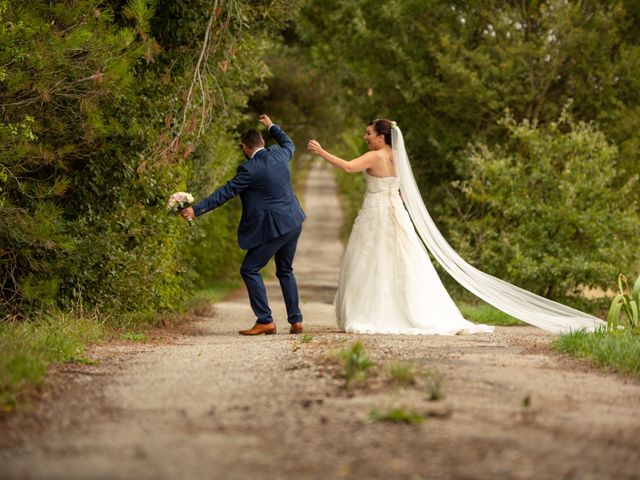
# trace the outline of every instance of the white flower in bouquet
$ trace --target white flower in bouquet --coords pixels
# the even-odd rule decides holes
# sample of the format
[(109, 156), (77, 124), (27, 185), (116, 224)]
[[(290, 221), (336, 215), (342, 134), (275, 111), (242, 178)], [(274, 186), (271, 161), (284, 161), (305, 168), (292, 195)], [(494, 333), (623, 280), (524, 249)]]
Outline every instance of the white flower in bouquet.
[[(168, 211), (173, 214), (179, 214), (181, 210), (192, 206), (194, 202), (194, 198), (192, 194), (185, 192), (176, 192), (171, 195), (168, 201), (167, 206)], [(189, 222), (193, 227), (193, 221), (189, 218)]]

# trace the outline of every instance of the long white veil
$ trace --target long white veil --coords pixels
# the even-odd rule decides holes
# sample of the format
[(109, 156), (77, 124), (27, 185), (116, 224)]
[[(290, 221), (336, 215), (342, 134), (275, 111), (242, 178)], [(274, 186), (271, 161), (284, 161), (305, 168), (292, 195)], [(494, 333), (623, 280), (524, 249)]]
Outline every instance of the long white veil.
[(502, 311), (527, 323), (553, 333), (562, 333), (582, 329), (592, 331), (607, 324), (596, 317), (537, 295), (476, 269), (459, 256), (444, 238), (431, 218), (423, 201), (412, 171), (405, 147), (402, 132), (395, 125), (392, 129), (392, 146), (395, 165), (400, 181), (400, 188), (405, 205), (420, 237), (429, 251), (440, 265), (460, 284), (475, 295)]

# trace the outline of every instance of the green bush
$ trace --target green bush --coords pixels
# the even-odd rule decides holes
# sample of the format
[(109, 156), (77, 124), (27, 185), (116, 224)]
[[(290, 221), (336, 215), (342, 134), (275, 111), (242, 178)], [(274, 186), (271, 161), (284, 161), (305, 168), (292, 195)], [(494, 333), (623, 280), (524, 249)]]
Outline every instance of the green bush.
[(617, 169), (618, 151), (594, 125), (582, 123), (575, 123), (565, 112), (557, 122), (542, 126), (526, 122), (518, 123), (509, 115), (501, 122), (510, 134), (508, 144), (491, 148), (481, 144), (473, 146), (459, 168), (468, 178), (458, 185), (463, 197), (458, 205), (459, 217), (449, 218), (452, 241), (462, 255), (483, 270), (530, 290), (549, 297), (560, 297), (579, 293), (582, 286), (607, 288), (618, 271), (628, 271), (637, 259), (639, 219), (632, 193), (637, 186), (637, 178), (633, 177), (621, 182), (624, 172)]
[(0, 0), (0, 66), (0, 102), (3, 116), (0, 139), (0, 318), (33, 316), (57, 306), (68, 309), (79, 302), (114, 314), (144, 314), (178, 307), (188, 286), (226, 277), (240, 254), (234, 237), (238, 206), (212, 214), (202, 220), (194, 234), (183, 220), (168, 216), (164, 205), (170, 193), (191, 188), (200, 195), (207, 194), (232, 172), (242, 157), (228, 146), (244, 121), (243, 112), (250, 96), (262, 86), (269, 69), (261, 59), (292, 12), (283, 1), (223, 2), (215, 12), (208, 0), (82, 0), (67, 2)]

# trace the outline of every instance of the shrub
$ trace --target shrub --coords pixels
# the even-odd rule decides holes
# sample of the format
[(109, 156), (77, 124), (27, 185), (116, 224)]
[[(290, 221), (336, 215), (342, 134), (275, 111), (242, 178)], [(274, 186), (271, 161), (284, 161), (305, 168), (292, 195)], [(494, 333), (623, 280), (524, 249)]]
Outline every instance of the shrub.
[[(244, 121), (242, 113), (250, 95), (261, 87), (268, 70), (261, 57), (291, 11), (282, 0), (223, 3), (214, 11), (209, 0), (146, 0), (50, 2), (43, 0), (24, 2), (0, 0), (0, 66), (0, 100), (3, 116), (0, 139), (0, 318), (35, 315), (58, 306), (68, 309), (79, 301), (117, 315), (176, 309), (191, 281), (206, 283), (224, 277), (239, 255), (234, 232), (238, 206), (203, 218), (197, 232), (207, 232), (189, 239), (187, 224), (166, 214), (165, 205), (169, 193), (192, 186), (200, 194), (208, 193), (228, 175), (242, 158), (237, 149), (230, 150), (233, 133)], [(195, 264), (197, 276), (184, 275)], [(242, 35), (249, 25), (252, 35)]]
[(468, 179), (457, 185), (464, 197), (458, 208), (460, 216), (449, 218), (453, 241), (461, 254), (484, 271), (547, 297), (560, 297), (579, 293), (582, 286), (608, 288), (611, 277), (621, 271), (626, 271), (637, 258), (639, 219), (632, 193), (638, 179), (633, 177), (621, 182), (624, 173), (616, 168), (618, 152), (594, 125), (574, 122), (566, 110), (557, 122), (542, 126), (525, 121), (519, 124), (508, 114), (502, 122), (510, 137), (507, 144), (491, 148), (481, 144), (472, 147), (460, 167)]

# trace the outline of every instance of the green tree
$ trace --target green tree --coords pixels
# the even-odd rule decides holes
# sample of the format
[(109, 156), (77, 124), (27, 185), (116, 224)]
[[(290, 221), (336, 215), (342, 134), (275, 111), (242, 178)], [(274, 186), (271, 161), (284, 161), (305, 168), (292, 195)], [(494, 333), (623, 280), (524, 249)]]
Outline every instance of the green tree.
[(483, 270), (547, 297), (562, 297), (579, 293), (583, 286), (609, 288), (619, 272), (626, 271), (637, 256), (637, 234), (640, 224), (633, 193), (638, 177), (628, 178), (617, 188), (615, 180), (623, 174), (618, 167), (619, 152), (593, 124), (576, 122), (565, 112), (557, 122), (551, 122), (542, 127), (526, 120), (517, 124), (511, 115), (500, 122), (510, 134), (507, 145), (490, 148), (483, 144), (473, 146), (460, 166), (470, 177), (457, 187), (463, 195), (457, 206), (458, 216), (449, 218), (452, 238), (464, 257)]
[[(0, 11), (4, 27), (0, 32), (0, 105), (3, 118), (0, 134), (0, 266), (2, 273), (2, 316), (38, 311), (50, 305), (68, 306), (81, 300), (93, 307), (110, 308), (113, 314), (173, 308), (180, 302), (186, 283), (198, 237), (189, 244), (183, 241), (189, 227), (166, 214), (164, 206), (169, 193), (191, 187), (201, 192), (210, 189), (242, 159), (238, 152), (231, 152), (215, 137), (231, 137), (244, 120), (242, 113), (250, 96), (263, 85), (269, 69), (261, 59), (292, 13), (284, 0), (269, 1), (141, 0), (82, 0), (61, 2), (1, 0)], [(225, 228), (206, 219), (199, 227), (228, 248), (236, 248)]]
[(329, 0), (325, 1), (307, 0), (298, 23), (299, 34), (311, 57), (328, 78), (342, 86), (342, 103), (364, 121), (379, 116), (392, 117), (404, 130), (408, 149), (421, 185), (429, 200), (437, 200), (448, 181), (458, 176), (454, 166), (455, 160), (470, 141), (502, 142), (507, 134), (498, 121), (506, 107), (518, 118), (543, 123), (555, 120), (569, 99), (573, 99), (572, 114), (581, 121), (597, 121), (604, 133), (620, 147), (620, 163), (630, 172), (640, 172), (639, 152), (640, 72), (640, 48), (637, 6), (631, 1), (597, 1), (569, 2), (558, 0), (445, 2), (438, 0), (409, 0), (380, 2)]

